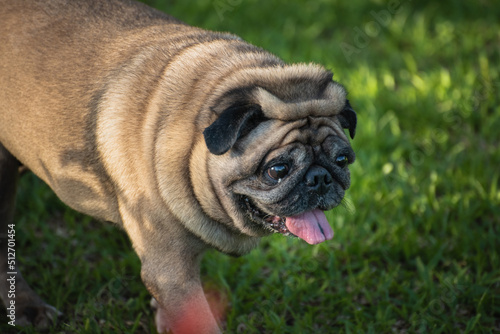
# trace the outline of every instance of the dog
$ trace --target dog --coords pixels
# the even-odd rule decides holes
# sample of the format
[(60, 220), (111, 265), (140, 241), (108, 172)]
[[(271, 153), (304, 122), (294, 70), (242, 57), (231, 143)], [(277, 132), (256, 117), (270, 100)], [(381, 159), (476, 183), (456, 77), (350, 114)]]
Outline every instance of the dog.
[[(191, 333), (221, 333), (200, 284), (199, 263), (204, 252), (211, 248), (236, 256), (249, 252), (263, 236), (273, 233), (294, 236), (315, 244), (331, 239), (334, 234), (323, 212), (339, 205), (350, 185), (349, 165), (356, 159), (345, 130), (354, 138), (357, 119), (344, 87), (332, 79), (332, 73), (317, 64), (285, 64), (281, 59), (230, 34), (201, 30), (133, 0), (0, 0), (0, 212), (1, 233), (6, 236), (12, 223), (19, 166), (28, 168), (49, 185), (61, 200), (74, 209), (100, 220), (116, 223), (126, 231), (141, 262), (141, 278), (152, 295), (158, 332)], [(16, 304), (16, 325), (48, 326), (60, 313), (31, 290), (19, 272), (12, 277), (8, 273), (8, 238), (1, 239), (0, 296), (6, 307)], [(15, 279), (17, 291), (15, 301), (8, 296), (9, 278)]]

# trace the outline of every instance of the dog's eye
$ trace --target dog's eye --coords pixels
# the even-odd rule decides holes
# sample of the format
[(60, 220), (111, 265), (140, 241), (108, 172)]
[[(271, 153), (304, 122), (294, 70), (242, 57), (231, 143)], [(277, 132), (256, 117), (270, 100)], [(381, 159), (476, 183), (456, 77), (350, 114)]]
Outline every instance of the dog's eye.
[(289, 170), (289, 169), (288, 165), (284, 164), (279, 164), (274, 166), (273, 166), (268, 169), (267, 172), (270, 177), (275, 180), (278, 180), (283, 178), (288, 174)]
[(336, 159), (336, 163), (339, 167), (344, 168), (348, 163), (348, 159), (346, 155), (339, 155)]

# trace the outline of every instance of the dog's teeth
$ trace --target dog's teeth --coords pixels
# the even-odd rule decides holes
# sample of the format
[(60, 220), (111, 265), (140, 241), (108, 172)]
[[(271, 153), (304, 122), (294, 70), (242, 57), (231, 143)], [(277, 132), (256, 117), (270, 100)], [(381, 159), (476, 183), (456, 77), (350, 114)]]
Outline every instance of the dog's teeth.
[(254, 220), (261, 221), (271, 230), (276, 233), (282, 234), (286, 236), (291, 234), (286, 225), (286, 217), (274, 216), (266, 215), (253, 205), (247, 197), (244, 197), (243, 200), (250, 218)]

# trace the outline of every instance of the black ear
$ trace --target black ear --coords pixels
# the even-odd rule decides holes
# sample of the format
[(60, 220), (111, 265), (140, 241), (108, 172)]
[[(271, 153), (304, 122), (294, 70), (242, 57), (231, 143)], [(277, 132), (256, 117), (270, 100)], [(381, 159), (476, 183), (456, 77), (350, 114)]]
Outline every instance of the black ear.
[(246, 104), (244, 105), (235, 105), (230, 107), (223, 111), (217, 120), (215, 121), (208, 127), (203, 132), (206, 144), (211, 153), (217, 155), (222, 155), (232, 148), (236, 141), (242, 136), (254, 128), (264, 117), (260, 106), (255, 104)]
[(353, 139), (355, 135), (356, 128), (357, 122), (357, 117), (355, 112), (352, 108), (349, 102), (349, 100), (346, 100), (346, 103), (344, 108), (342, 111), (338, 116), (342, 127), (349, 130), (350, 135), (351, 139)]

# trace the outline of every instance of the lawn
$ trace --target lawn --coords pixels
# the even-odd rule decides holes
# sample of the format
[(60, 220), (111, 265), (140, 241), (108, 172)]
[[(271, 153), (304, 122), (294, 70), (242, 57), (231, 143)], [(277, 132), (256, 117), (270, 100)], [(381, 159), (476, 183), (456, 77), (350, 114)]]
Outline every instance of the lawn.
[[(230, 333), (500, 333), (500, 93), (500, 5), (497, 0), (467, 1), (351, 1), (219, 0), (179, 1), (148, 0), (149, 4), (168, 12), (190, 24), (213, 30), (230, 31), (290, 62), (314, 62), (323, 64), (334, 72), (334, 78), (347, 87), (351, 103), (358, 115), (358, 130), (352, 143), (358, 159), (352, 166), (352, 185), (342, 206), (331, 211), (328, 216), (335, 231), (334, 240), (315, 246), (277, 235), (263, 239), (259, 247), (244, 257), (234, 258), (214, 252), (208, 253), (203, 262), (202, 276), (211, 298), (219, 301), (226, 312), (224, 328)], [(154, 333), (153, 317), (149, 307), (149, 295), (139, 279), (140, 264), (126, 235), (113, 226), (95, 221), (65, 207), (43, 183), (30, 174), (23, 177), (19, 193), (16, 223), (17, 257), (26, 278), (45, 300), (65, 313), (62, 322), (50, 331), (54, 333)], [(2, 323), (0, 333), (20, 332)], [(36, 333), (28, 328), (21, 333)]]

